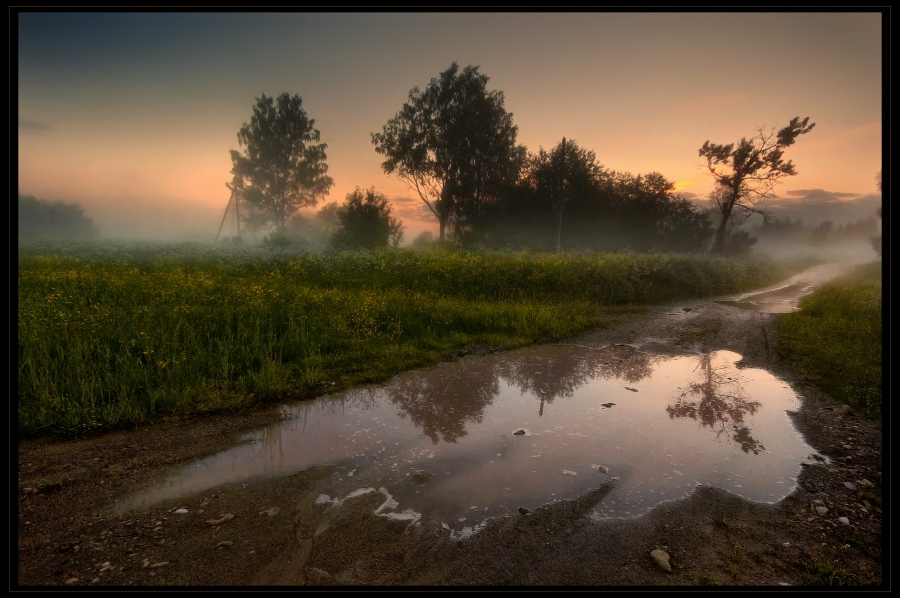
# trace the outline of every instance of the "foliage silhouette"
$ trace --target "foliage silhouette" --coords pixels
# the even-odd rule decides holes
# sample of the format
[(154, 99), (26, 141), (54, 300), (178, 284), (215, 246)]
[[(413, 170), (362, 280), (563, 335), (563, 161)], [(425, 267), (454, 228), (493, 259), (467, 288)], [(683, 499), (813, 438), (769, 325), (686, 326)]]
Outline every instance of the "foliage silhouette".
[(75, 240), (91, 240), (99, 238), (99, 232), (92, 219), (85, 215), (81, 206), (77, 203), (67, 203), (60, 200), (53, 202), (41, 199), (31, 195), (23, 195), (19, 193), (18, 198), (18, 232), (20, 240), (25, 241), (44, 239)]
[(772, 190), (783, 177), (796, 175), (796, 171), (792, 162), (783, 159), (785, 149), (793, 144), (799, 136), (813, 130), (815, 123), (808, 123), (809, 118), (794, 117), (787, 126), (775, 132), (774, 128), (768, 131), (762, 126), (754, 137), (741, 139), (737, 144), (714, 144), (707, 140), (699, 150), (699, 156), (705, 161), (704, 165), (716, 182), (716, 188), (711, 196), (721, 217), (715, 233), (712, 251), (721, 252), (725, 249), (726, 227), (736, 215), (734, 210), (745, 216), (756, 212), (768, 218), (767, 212), (757, 206), (762, 199), (773, 197)]
[(487, 91), (488, 77), (480, 73), (477, 66), (467, 66), (461, 70), (454, 61), (449, 68), (433, 79), (423, 91), (414, 86), (400, 111), (384, 125), (382, 131), (370, 135), (376, 151), (385, 157), (382, 167), (386, 174), (395, 174), (415, 191), (439, 221), (439, 240), (444, 241), (448, 228), (464, 231), (480, 213), (484, 203), (496, 195), (503, 183), (515, 180), (526, 155), (525, 147), (516, 145), (517, 128), (512, 122), (512, 114), (504, 110), (504, 96), (502, 91)]
[(262, 94), (255, 104), (250, 123), (244, 123), (237, 135), (244, 152), (230, 151), (233, 167), (231, 172), (234, 177), (228, 187), (251, 209), (244, 217), (249, 227), (258, 229), (272, 224), (279, 231), (284, 229), (290, 217), (303, 207), (313, 206), (333, 187), (333, 180), (327, 175), (326, 144), (320, 142), (320, 132), (314, 128), (315, 121), (309, 118), (302, 106), (301, 96), (283, 93), (275, 99)]
[(387, 197), (371, 188), (364, 191), (357, 187), (355, 191), (348, 194), (344, 205), (337, 207), (336, 214), (339, 224), (331, 239), (331, 244), (337, 248), (376, 248), (389, 246), (398, 247), (403, 237), (403, 226), (399, 220), (393, 216)]

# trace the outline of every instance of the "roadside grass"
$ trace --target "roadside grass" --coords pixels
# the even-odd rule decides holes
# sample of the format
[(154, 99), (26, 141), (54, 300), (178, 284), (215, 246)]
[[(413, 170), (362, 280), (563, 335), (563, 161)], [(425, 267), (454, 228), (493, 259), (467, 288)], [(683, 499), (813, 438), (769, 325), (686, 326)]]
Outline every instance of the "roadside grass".
[(694, 585), (701, 586), (722, 586), (723, 584), (714, 576), (708, 573), (704, 572), (699, 572), (694, 580)]
[(781, 316), (779, 323), (779, 352), (797, 373), (841, 402), (849, 405), (857, 411), (874, 420), (881, 421), (883, 396), (882, 349), (883, 334), (882, 321), (882, 269), (879, 261), (856, 268), (851, 275), (825, 285), (799, 301), (799, 311)]
[(864, 499), (869, 501), (873, 504), (882, 509), (882, 498), (880, 492), (876, 489), (865, 490), (859, 495)]
[(871, 558), (880, 558), (882, 553), (878, 544), (873, 543), (856, 532), (852, 531), (841, 532), (838, 536), (840, 544), (857, 550)]
[(857, 585), (852, 582), (853, 576), (833, 562), (827, 560), (816, 558), (806, 565), (808, 578), (808, 582), (803, 585), (828, 586), (838, 586)]
[(721, 563), (724, 570), (734, 578), (737, 578), (743, 570), (747, 569), (747, 558), (751, 551), (747, 547), (733, 541), (730, 552), (720, 551)]
[(790, 273), (790, 266), (769, 261), (672, 254), (591, 253), (466, 252), (443, 248), (331, 253), (303, 253), (193, 244), (113, 243), (39, 244), (18, 247), (18, 430), (21, 435), (68, 437), (156, 420), (214, 411), (247, 409), (264, 402), (306, 398), (358, 384), (382, 381), (402, 371), (434, 363), (466, 348), (506, 349), (565, 338), (588, 329), (634, 318), (650, 304), (736, 292), (778, 281)]

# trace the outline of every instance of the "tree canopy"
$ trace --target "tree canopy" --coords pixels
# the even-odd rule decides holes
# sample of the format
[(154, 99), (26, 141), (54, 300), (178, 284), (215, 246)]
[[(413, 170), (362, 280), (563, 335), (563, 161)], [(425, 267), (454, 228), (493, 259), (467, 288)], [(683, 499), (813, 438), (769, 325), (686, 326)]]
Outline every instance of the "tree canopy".
[(750, 138), (743, 137), (737, 144), (714, 144), (707, 140), (699, 150), (699, 155), (717, 184), (712, 197), (721, 216), (714, 238), (713, 251), (724, 250), (726, 225), (733, 217), (735, 208), (747, 214), (755, 212), (767, 217), (766, 212), (756, 206), (764, 198), (773, 197), (772, 190), (782, 178), (795, 175), (796, 171), (792, 162), (784, 160), (784, 151), (796, 141), (797, 137), (812, 130), (816, 123), (809, 123), (809, 118), (794, 117), (787, 126), (777, 131), (760, 127), (756, 135)]
[(484, 216), (480, 218), (476, 229), (482, 242), (494, 247), (523, 247), (546, 250), (559, 249), (575, 249), (614, 250), (628, 248), (635, 250), (654, 249), (691, 252), (705, 249), (712, 232), (707, 214), (699, 210), (688, 200), (674, 193), (674, 184), (657, 172), (641, 175), (606, 170), (598, 162), (594, 152), (580, 147), (574, 140), (566, 139), (548, 152), (542, 148), (535, 154), (529, 154), (526, 165), (517, 184), (506, 188), (499, 198), (489, 204)]
[(438, 220), (440, 241), (444, 240), (447, 227), (464, 228), (477, 217), (486, 201), (495, 194), (502, 184), (515, 179), (526, 155), (525, 148), (516, 144), (517, 128), (512, 121), (512, 114), (505, 111), (502, 91), (487, 91), (488, 77), (480, 73), (477, 66), (468, 66), (462, 69), (454, 61), (449, 68), (431, 81), (424, 91), (415, 86), (400, 111), (383, 126), (382, 132), (372, 133), (371, 138), (377, 152), (385, 157), (382, 167), (386, 174), (395, 174), (415, 191)]
[(278, 230), (283, 230), (289, 218), (302, 207), (314, 206), (333, 187), (333, 180), (327, 175), (326, 144), (320, 142), (320, 132), (314, 128), (315, 121), (309, 117), (303, 108), (301, 96), (284, 93), (275, 98), (264, 95), (257, 99), (250, 122), (244, 123), (237, 135), (240, 146), (244, 148), (243, 153), (231, 149), (233, 179), (229, 185), (238, 200), (245, 202), (250, 209), (246, 212), (245, 218), (249, 226), (256, 228), (272, 225)]
[(337, 248), (374, 248), (399, 245), (403, 237), (403, 227), (399, 220), (393, 216), (387, 197), (371, 188), (364, 191), (357, 187), (354, 191), (348, 194), (345, 203), (337, 208), (336, 213), (339, 224), (332, 237), (331, 244)]
[(540, 147), (537, 154), (529, 156), (524, 182), (537, 196), (550, 203), (557, 220), (556, 250), (561, 249), (562, 222), (565, 205), (583, 197), (597, 187), (604, 169), (596, 160), (596, 156), (593, 151), (580, 148), (575, 140), (563, 140), (549, 152)]
[(18, 198), (18, 234), (20, 240), (53, 239), (82, 240), (91, 240), (99, 237), (99, 232), (92, 219), (85, 215), (82, 207), (77, 203), (67, 203), (60, 200), (53, 202), (41, 199), (31, 195), (23, 195), (19, 193)]

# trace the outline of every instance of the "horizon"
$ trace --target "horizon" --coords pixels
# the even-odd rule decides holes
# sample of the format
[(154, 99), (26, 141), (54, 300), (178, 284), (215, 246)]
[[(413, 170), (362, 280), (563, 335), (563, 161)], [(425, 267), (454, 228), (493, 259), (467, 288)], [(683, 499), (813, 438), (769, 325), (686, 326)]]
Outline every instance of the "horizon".
[[(702, 142), (730, 143), (785, 124), (794, 116), (809, 117), (817, 126), (784, 153), (798, 171), (778, 184), (771, 204), (815, 218), (834, 206), (860, 206), (860, 219), (882, 201), (875, 179), (883, 161), (883, 14), (879, 11), (816, 12), (488, 13), (173, 12), (27, 12), (18, 12), (18, 189), (20, 194), (79, 204), (104, 234), (133, 228), (137, 239), (216, 234), (229, 200), (230, 149), (239, 149), (236, 135), (259, 95), (298, 94), (321, 135), (334, 188), (317, 204), (340, 203), (357, 187), (384, 192), (406, 229), (405, 243), (438, 225), (421, 200), (397, 177), (384, 174), (370, 137), (399, 111), (413, 87), (423, 88), (453, 62), (476, 65), (489, 78), (488, 89), (501, 91), (518, 130), (518, 142), (532, 152), (553, 147), (564, 137), (595, 153), (602, 168), (639, 175), (659, 172), (685, 196), (704, 205), (713, 185), (697, 159)], [(748, 65), (740, 73), (729, 70), (735, 62)]]

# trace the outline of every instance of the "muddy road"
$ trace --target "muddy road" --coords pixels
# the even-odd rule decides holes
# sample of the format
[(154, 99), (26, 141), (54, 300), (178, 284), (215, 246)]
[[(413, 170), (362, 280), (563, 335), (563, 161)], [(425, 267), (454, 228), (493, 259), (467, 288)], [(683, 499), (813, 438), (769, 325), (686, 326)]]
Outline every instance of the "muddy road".
[[(792, 309), (797, 299), (838, 272), (820, 268), (758, 293), (663, 305), (628, 323), (588, 333), (564, 343), (607, 355), (590, 372), (607, 373), (606, 381), (625, 380), (608, 368), (646, 354), (669, 360), (726, 354), (739, 356), (738, 370), (766, 372), (794, 392), (797, 402), (784, 412), (811, 455), (798, 460), (795, 475), (777, 501), (751, 500), (717, 482), (692, 486), (684, 496), (666, 498), (638, 517), (602, 516), (621, 496), (627, 477), (614, 475), (630, 460), (595, 462), (594, 479), (578, 468), (581, 437), (528, 449), (547, 458), (565, 444), (572, 475), (559, 476), (570, 486), (557, 486), (535, 499), (517, 495), (502, 503), (505, 510), (458, 525), (459, 515), (438, 499), (447, 492), (431, 491), (432, 501), (414, 502), (436, 485), (445, 470), (412, 462), (403, 482), (339, 485), (334, 480), (378, 470), (372, 464), (349, 471), (346, 459), (299, 465), (264, 476), (243, 475), (168, 494), (157, 492), (199, 461), (237, 449), (258, 431), (284, 425), (286, 411), (279, 405), (251, 415), (203, 417), (68, 442), (33, 440), (18, 443), (17, 518), (18, 556), (14, 578), (19, 587), (74, 586), (271, 586), (275, 585), (418, 586), (492, 585), (505, 586), (882, 585), (882, 480), (881, 429), (799, 382), (777, 359), (776, 314)], [(502, 472), (505, 490), (528, 486), (526, 473), (509, 459), (504, 470), (489, 469), (471, 485), (474, 492)], [(511, 421), (491, 436), (512, 448), (517, 441), (541, 443), (550, 436), (527, 436)], [(541, 422), (580, 393), (576, 384), (542, 405)], [(476, 417), (468, 418), (464, 434), (451, 443), (439, 432), (437, 446), (463, 445), (477, 435)], [(602, 404), (588, 415), (626, 413), (623, 402), (601, 413)], [(538, 379), (527, 398), (535, 402), (547, 381)], [(485, 350), (457, 361), (502, 357)], [(279, 462), (287, 462), (294, 447), (281, 444)], [(687, 457), (678, 465), (680, 474), (692, 463)], [(481, 409), (481, 421), (492, 420), (490, 410)], [(233, 471), (248, 467), (233, 460)], [(640, 380), (626, 385), (641, 391)], [(461, 460), (452, 453), (446, 463)]]

